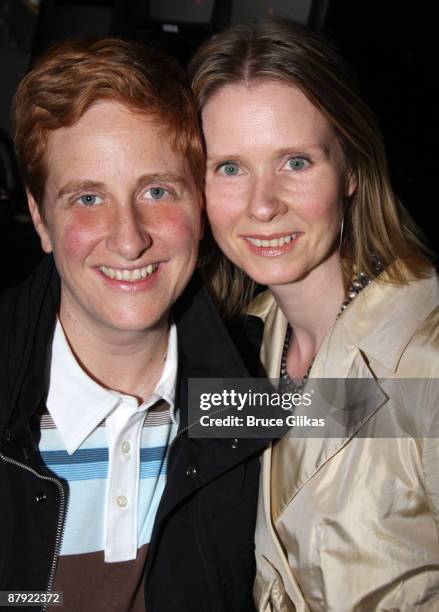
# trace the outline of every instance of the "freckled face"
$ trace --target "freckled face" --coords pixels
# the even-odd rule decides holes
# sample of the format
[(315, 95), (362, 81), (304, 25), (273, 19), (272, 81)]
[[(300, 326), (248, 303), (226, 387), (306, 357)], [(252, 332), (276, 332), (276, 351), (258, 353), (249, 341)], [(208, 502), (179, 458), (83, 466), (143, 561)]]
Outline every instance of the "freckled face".
[(336, 244), (341, 224), (343, 197), (353, 194), (356, 182), (348, 173), (341, 147), (329, 123), (318, 109), (294, 86), (274, 81), (263, 81), (249, 87), (242, 85), (226, 85), (210, 98), (201, 114), (208, 155), (206, 178), (207, 211), (215, 238), (225, 254), (257, 282), (271, 286), (288, 283), (304, 278), (317, 267), (338, 264)]
[(46, 252), (53, 252), (62, 283), (61, 304), (61, 319), (69, 317), (77, 320), (93, 333), (102, 334), (148, 330), (164, 320), (172, 304), (182, 292), (194, 269), (200, 232), (200, 201), (189, 170), (181, 154), (175, 151), (169, 138), (162, 129), (146, 117), (131, 113), (127, 108), (112, 102), (101, 102), (90, 108), (74, 126), (53, 131), (49, 136), (47, 156), (48, 171), (43, 206), (45, 214), (43, 221), (31, 196), (29, 202), (33, 220)]

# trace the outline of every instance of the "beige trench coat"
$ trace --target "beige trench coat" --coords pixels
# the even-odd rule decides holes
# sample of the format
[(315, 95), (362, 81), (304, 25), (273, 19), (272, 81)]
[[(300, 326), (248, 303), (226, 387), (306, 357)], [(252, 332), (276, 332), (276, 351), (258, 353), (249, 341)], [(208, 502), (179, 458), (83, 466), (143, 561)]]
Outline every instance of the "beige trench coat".
[[(433, 414), (438, 413), (437, 382), (421, 384), (422, 393), (417, 402), (387, 396), (381, 388), (379, 378), (439, 379), (439, 289), (437, 276), (428, 278), (402, 287), (373, 283), (361, 292), (338, 319), (321, 346), (310, 373), (310, 378), (370, 378), (377, 391), (368, 409), (371, 417), (360, 422), (349, 422), (342, 436), (335, 438), (284, 438), (266, 450), (263, 459), (260, 500), (256, 536), (257, 577), (254, 590), (258, 611), (263, 612), (311, 611), (358, 612), (408, 610), (439, 611), (439, 440), (432, 438), (395, 437), (382, 439), (370, 437), (390, 420), (398, 429), (398, 416), (403, 404), (408, 413), (422, 414), (422, 406), (433, 405)], [(261, 358), (270, 377), (277, 378), (287, 321), (268, 291), (254, 300), (249, 312), (265, 320)]]

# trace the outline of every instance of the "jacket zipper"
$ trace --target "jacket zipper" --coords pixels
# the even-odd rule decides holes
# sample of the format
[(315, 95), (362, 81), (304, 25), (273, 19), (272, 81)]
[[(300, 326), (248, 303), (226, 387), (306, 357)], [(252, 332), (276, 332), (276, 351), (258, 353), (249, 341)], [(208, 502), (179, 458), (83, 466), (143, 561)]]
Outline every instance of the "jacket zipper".
[[(12, 459), (0, 453), (0, 459), (6, 462), (26, 470), (42, 480), (52, 482), (57, 485), (60, 495), (60, 509), (58, 518), (57, 529), (54, 552), (46, 592), (47, 596), (51, 593), (55, 576), (57, 561), (60, 550), (64, 520), (65, 510), (65, 494), (61, 482), (52, 477), (42, 475), (32, 468), (14, 459)], [(43, 612), (47, 611), (48, 603), (46, 603), (42, 608)]]
[[(60, 510), (58, 519), (57, 530), (54, 553), (46, 591), (46, 594), (50, 594), (52, 589), (55, 576), (57, 560), (58, 558), (61, 545), (62, 532), (65, 512), (65, 494), (61, 483), (55, 478), (42, 475), (32, 468), (14, 459), (8, 457), (0, 453), (0, 458), (7, 463), (13, 464), (26, 470), (42, 480), (53, 482), (58, 488), (60, 495)], [(169, 447), (168, 457), (175, 442), (189, 429), (197, 423), (192, 423), (181, 430), (177, 434)], [(48, 603), (42, 607), (42, 612), (46, 612), (48, 607)]]
[(185, 427), (180, 431), (179, 430), (169, 446), (168, 455), (168, 459), (169, 459), (171, 451), (171, 450), (178, 439), (187, 431), (198, 423), (200, 421), (196, 421), (196, 422), (190, 424)]

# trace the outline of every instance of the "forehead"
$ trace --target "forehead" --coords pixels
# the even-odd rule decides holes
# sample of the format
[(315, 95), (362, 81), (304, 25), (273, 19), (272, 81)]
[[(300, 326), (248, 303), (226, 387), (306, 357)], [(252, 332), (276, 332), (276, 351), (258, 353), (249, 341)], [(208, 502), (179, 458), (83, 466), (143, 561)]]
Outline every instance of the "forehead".
[(250, 85), (242, 84), (228, 85), (220, 89), (209, 99), (202, 112), (202, 120), (209, 154), (212, 147), (218, 149), (239, 144), (240, 148), (248, 146), (252, 147), (260, 145), (278, 146), (279, 148), (291, 146), (293, 137), (296, 145), (319, 144), (324, 147), (336, 139), (334, 132), (329, 122), (318, 108), (314, 106), (301, 90), (294, 85), (275, 81), (259, 81)]
[[(47, 143), (47, 155), (48, 179), (62, 175), (62, 179), (75, 178), (77, 174), (101, 174), (100, 181), (107, 172), (108, 178), (112, 175), (123, 173), (127, 175), (139, 172), (160, 173), (172, 171), (186, 175), (188, 169), (183, 154), (175, 149), (173, 138), (166, 126), (159, 124), (155, 117), (137, 113), (116, 102), (102, 101), (90, 107), (74, 125), (50, 132)], [(98, 180), (98, 176), (89, 176), (90, 179)]]

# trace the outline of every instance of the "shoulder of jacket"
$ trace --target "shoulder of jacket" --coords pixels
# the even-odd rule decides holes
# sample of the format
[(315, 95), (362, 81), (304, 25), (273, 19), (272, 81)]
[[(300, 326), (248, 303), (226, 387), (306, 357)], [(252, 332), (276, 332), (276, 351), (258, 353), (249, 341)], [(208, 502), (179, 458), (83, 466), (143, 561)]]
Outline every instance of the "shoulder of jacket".
[(439, 378), (439, 306), (437, 306), (426, 318), (416, 330), (402, 353), (400, 361), (398, 365), (397, 374), (399, 377), (403, 376), (409, 378)]

